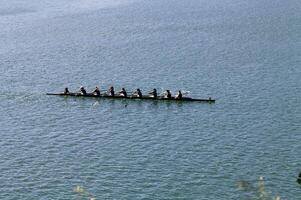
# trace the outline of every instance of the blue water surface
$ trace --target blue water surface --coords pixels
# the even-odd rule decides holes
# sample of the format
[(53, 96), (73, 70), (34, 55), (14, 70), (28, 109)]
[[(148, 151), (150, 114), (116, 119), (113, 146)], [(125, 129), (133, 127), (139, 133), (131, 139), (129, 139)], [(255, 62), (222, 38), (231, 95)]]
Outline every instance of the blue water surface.
[[(151, 0), (121, 0), (117, 1), (103, 0), (46, 0), (38, 1), (2, 0), (0, 4), (0, 119), (0, 199), (77, 199), (80, 195), (99, 199), (256, 199), (258, 195), (259, 176), (264, 176), (266, 195), (271, 198), (278, 195), (283, 199), (298, 199), (301, 195), (301, 188), (296, 182), (296, 178), (301, 169), (301, 134), (301, 37), (301, 2), (297, 0), (284, 1), (278, 0)], [(130, 92), (139, 87), (144, 93), (156, 87), (159, 91), (166, 89), (190, 91), (191, 97), (216, 99), (216, 104), (126, 100), (110, 100), (47, 96), (45, 92), (61, 92), (66, 86), (72, 91), (78, 90), (82, 84), (90, 91), (97, 85), (104, 89), (113, 84), (117, 90), (124, 86)], [(74, 191), (76, 185), (85, 189), (85, 194)]]

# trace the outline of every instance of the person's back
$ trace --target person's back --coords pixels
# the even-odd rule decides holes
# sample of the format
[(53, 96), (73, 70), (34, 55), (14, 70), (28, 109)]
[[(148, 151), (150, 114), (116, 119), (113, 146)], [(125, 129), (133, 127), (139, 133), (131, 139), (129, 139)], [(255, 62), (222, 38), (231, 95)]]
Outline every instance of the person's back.
[(114, 96), (115, 95), (114, 88), (112, 85), (109, 90), (109, 94), (110, 96)]
[(157, 90), (154, 88), (152, 92), (148, 93), (154, 97), (152, 98), (157, 98)]
[(171, 95), (170, 90), (166, 90), (166, 98), (170, 99), (171, 97)]
[(94, 91), (92, 93), (95, 95), (100, 96), (100, 91), (98, 87), (96, 87)]
[(125, 89), (126, 88), (121, 88), (123, 89), (118, 93), (120, 93), (120, 97), (121, 96), (127, 97), (127, 93)]
[(180, 90), (179, 90), (177, 95), (176, 98), (177, 99), (182, 99), (182, 94)]
[(86, 95), (87, 94), (86, 91), (82, 85), (80, 88), (80, 91), (82, 95)]
[(67, 87), (66, 87), (64, 91), (64, 94), (69, 94), (70, 93)]
[(140, 89), (138, 88), (136, 92), (137, 96), (140, 98), (142, 98), (142, 93)]

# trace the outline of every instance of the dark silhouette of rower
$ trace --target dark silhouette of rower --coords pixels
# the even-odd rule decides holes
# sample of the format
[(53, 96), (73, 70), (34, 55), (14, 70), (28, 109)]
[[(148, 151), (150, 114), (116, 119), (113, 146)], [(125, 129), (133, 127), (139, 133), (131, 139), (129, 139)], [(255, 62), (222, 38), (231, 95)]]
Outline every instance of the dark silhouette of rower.
[(114, 96), (115, 95), (114, 88), (112, 85), (109, 90), (109, 94), (110, 96)]
[(97, 96), (100, 96), (100, 91), (98, 87), (96, 86), (95, 90), (91, 93), (95, 95)]
[(297, 183), (301, 185), (301, 172), (300, 172), (297, 179)]
[(122, 96), (127, 97), (127, 93), (125, 89), (126, 88), (121, 88), (123, 89), (119, 92), (120, 96)]
[(83, 86), (80, 87), (80, 92), (82, 95), (86, 95), (87, 93)]
[(152, 98), (155, 98), (156, 100), (157, 96), (157, 91), (155, 87), (152, 92), (148, 93), (154, 97)]
[(171, 99), (171, 95), (170, 90), (166, 90), (166, 98)]
[(178, 93), (175, 98), (178, 99), (182, 99), (182, 94), (180, 90), (179, 89)]
[(138, 98), (142, 98), (142, 93), (140, 89), (138, 88), (135, 93), (136, 94)]
[(64, 89), (64, 94), (69, 94), (70, 93), (67, 87)]

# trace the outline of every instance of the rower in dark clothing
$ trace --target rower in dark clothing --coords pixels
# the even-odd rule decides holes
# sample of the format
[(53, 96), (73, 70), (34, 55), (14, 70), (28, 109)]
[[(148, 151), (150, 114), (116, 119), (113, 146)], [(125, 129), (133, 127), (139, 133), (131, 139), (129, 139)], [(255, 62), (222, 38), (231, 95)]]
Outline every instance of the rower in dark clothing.
[(127, 97), (127, 93), (125, 89), (126, 88), (121, 88), (123, 89), (119, 92), (120, 96), (122, 96)]
[(110, 96), (114, 96), (115, 95), (114, 88), (112, 85), (109, 90), (109, 94)]
[(66, 87), (64, 91), (64, 94), (69, 94), (70, 93), (67, 87)]
[(154, 88), (152, 92), (148, 93), (151, 95), (152, 95), (153, 98), (157, 98), (157, 90)]
[(96, 86), (95, 90), (92, 92), (93, 95), (100, 96), (100, 91), (98, 87)]
[(170, 90), (166, 90), (165, 98), (171, 99), (171, 95)]
[(138, 98), (142, 98), (142, 93), (140, 89), (138, 88), (135, 93), (135, 94)]
[(87, 94), (86, 91), (82, 85), (80, 88), (80, 92), (82, 95), (86, 95)]
[(182, 99), (182, 94), (180, 90), (179, 90), (177, 95), (176, 95), (175, 99)]

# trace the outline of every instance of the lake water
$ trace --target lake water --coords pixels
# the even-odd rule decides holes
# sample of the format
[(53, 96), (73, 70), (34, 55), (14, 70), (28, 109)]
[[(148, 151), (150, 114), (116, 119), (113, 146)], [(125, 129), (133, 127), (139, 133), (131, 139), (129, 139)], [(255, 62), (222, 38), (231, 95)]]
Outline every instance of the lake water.
[[(301, 0), (284, 1), (280, 0), (126, 0), (44, 0), (40, 1), (2, 0), (0, 4), (0, 84), (2, 89), (0, 93), (0, 199), (75, 199), (79, 197), (73, 188), (80, 186), (98, 199), (254, 199), (256, 195), (259, 175), (264, 177), (266, 191), (270, 198), (278, 195), (283, 199), (298, 199), (301, 195), (301, 189), (295, 181), (301, 166)], [(87, 99), (46, 96), (45, 92), (59, 92), (68, 86), (71, 91), (77, 90), (82, 84), (90, 91), (97, 85), (104, 89), (113, 84), (117, 90), (123, 87), (130, 91), (139, 87), (145, 92), (155, 87), (160, 91), (166, 89), (191, 91), (191, 96), (199, 98), (215, 98), (216, 104)], [(238, 183), (246, 183), (243, 189), (238, 188)]]

